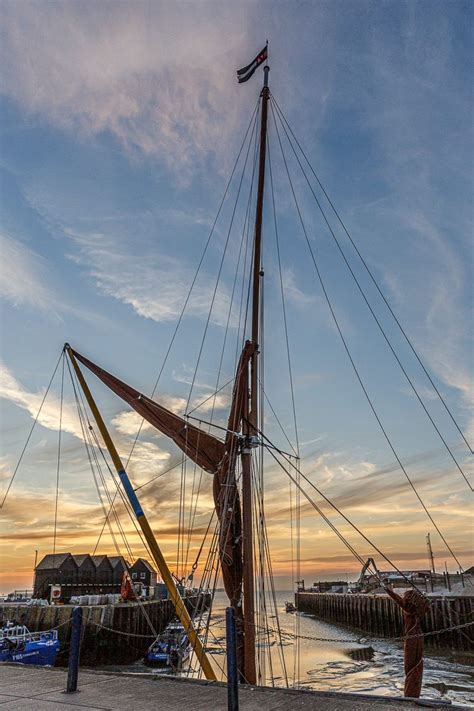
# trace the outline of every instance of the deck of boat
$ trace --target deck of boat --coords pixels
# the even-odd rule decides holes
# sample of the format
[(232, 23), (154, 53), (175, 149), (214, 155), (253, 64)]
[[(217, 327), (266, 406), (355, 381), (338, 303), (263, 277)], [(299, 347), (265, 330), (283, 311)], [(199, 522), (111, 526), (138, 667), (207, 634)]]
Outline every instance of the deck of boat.
[[(227, 709), (227, 690), (225, 684), (220, 683), (173, 678), (152, 678), (148, 675), (116, 674), (80, 670), (78, 692), (66, 695), (64, 691), (66, 683), (66, 670), (21, 667), (17, 665), (1, 665), (0, 670), (0, 706), (13, 711), (62, 711), (66, 708), (112, 710), (139, 708), (143, 711), (151, 709), (182, 710), (188, 701), (194, 710), (205, 709), (223, 710)], [(367, 709), (385, 709), (389, 711), (407, 711), (421, 708), (414, 701), (352, 694), (339, 694), (327, 692), (299, 691), (246, 686), (240, 689), (240, 710), (245, 711), (287, 710), (361, 711)], [(433, 702), (439, 708), (448, 708), (448, 704)], [(449, 709), (461, 709), (461, 706), (449, 705)]]

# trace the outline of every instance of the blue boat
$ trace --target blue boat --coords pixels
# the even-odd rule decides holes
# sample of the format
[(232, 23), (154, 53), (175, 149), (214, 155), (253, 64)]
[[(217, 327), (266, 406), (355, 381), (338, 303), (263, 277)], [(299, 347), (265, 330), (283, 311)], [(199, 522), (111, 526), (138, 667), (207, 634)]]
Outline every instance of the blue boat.
[(149, 648), (144, 658), (145, 663), (152, 666), (161, 666), (167, 668), (172, 671), (176, 671), (180, 669), (184, 661), (189, 657), (190, 651), (190, 646), (189, 641), (182, 624), (178, 622), (171, 622), (166, 628), (163, 633), (159, 635)]
[(60, 648), (57, 630), (51, 630), (31, 633), (25, 626), (12, 623), (7, 623), (0, 631), (0, 662), (14, 662), (24, 664), (29, 664), (43, 666), (54, 666), (57, 654)]

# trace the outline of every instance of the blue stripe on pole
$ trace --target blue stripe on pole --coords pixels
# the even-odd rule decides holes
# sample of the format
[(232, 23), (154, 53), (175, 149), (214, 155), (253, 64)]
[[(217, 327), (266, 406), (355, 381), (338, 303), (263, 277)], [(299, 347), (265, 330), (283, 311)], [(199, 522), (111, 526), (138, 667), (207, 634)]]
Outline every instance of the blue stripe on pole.
[(120, 470), (118, 473), (136, 516), (143, 516), (144, 514), (140, 504), (133, 488), (130, 480), (125, 470)]

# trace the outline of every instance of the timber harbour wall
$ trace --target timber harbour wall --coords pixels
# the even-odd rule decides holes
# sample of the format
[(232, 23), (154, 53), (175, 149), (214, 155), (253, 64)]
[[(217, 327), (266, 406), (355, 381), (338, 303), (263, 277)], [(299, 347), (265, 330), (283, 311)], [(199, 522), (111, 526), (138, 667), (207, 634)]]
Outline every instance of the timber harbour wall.
[[(295, 603), (298, 611), (308, 613), (325, 620), (361, 631), (371, 636), (398, 638), (404, 635), (403, 615), (400, 609), (392, 599), (386, 595), (297, 592), (295, 596)], [(435, 631), (457, 627), (473, 621), (474, 605), (474, 596), (444, 596), (430, 597), (430, 608), (422, 622), (423, 632), (430, 633), (425, 638), (425, 645), (433, 649), (449, 649), (457, 651), (474, 651), (474, 624), (438, 634)]]
[[(94, 667), (100, 665), (129, 664), (141, 658), (154, 639), (149, 620), (158, 635), (175, 616), (173, 602), (167, 599), (153, 601), (121, 603), (113, 605), (91, 605), (83, 606), (83, 636), (81, 644), (81, 665)], [(74, 605), (29, 606), (17, 604), (1, 604), (0, 609), (0, 626), (9, 621), (24, 625), (31, 631), (57, 629), (61, 647), (56, 664), (60, 666), (67, 664), (71, 632), (71, 618)], [(211, 595), (201, 594), (185, 598), (186, 607), (191, 615), (196, 606), (209, 608)]]

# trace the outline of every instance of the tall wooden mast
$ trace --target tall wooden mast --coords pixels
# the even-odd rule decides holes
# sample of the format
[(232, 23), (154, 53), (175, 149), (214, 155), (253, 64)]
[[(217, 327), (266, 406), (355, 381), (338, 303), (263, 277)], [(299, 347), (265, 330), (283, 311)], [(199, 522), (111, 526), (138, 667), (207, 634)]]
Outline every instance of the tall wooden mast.
[(259, 430), (258, 415), (258, 358), (260, 311), (260, 292), (262, 273), (261, 266), (263, 206), (264, 196), (267, 131), (269, 89), (268, 84), (269, 66), (264, 66), (264, 84), (262, 92), (258, 185), (255, 226), (253, 271), (252, 276), (252, 342), (256, 346), (250, 362), (250, 392), (247, 397), (246, 420), (244, 431), (244, 445), (242, 449), (242, 502), (244, 557), (244, 577), (243, 581), (244, 603), (244, 676), (246, 683), (256, 684), (254, 588), (253, 541), (252, 482), (252, 449)]

